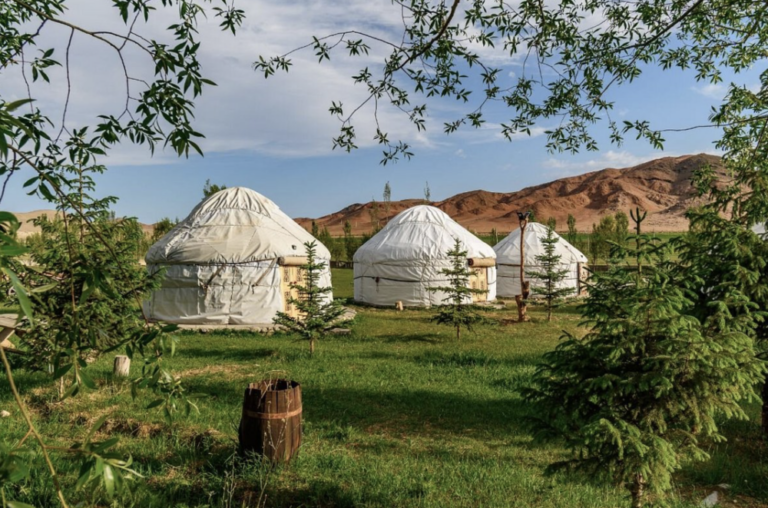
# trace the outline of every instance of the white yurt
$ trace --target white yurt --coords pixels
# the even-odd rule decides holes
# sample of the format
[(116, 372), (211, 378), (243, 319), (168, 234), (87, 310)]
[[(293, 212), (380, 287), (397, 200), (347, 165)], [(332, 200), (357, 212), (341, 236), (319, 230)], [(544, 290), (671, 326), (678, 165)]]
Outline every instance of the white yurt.
[[(162, 285), (144, 305), (150, 319), (185, 324), (251, 325), (271, 323), (277, 311), (295, 314), (297, 310), (287, 303), (291, 295), (297, 296), (289, 283), (301, 281), (302, 271), (298, 267), (306, 262), (304, 244), (315, 239), (267, 198), (252, 190), (240, 186), (216, 192), (196, 206), (188, 216), (151, 247), (146, 256), (147, 269), (151, 272), (165, 268), (166, 274)], [(316, 251), (318, 260), (329, 263), (331, 253), (318, 241)], [(331, 271), (327, 268), (320, 281), (323, 286), (331, 286)]]
[[(498, 272), (497, 293), (499, 297), (512, 298), (521, 293), (520, 286), (520, 249), (521, 229), (517, 228), (494, 247), (497, 257), (497, 268)], [(556, 244), (556, 254), (561, 256), (562, 267), (569, 270), (568, 277), (559, 284), (564, 287), (572, 287), (574, 291), (574, 296), (581, 295), (584, 288), (583, 282), (587, 276), (586, 269), (588, 260), (586, 256), (560, 236), (555, 233), (558, 240)], [(527, 274), (528, 270), (538, 271), (542, 268), (537, 265), (536, 257), (545, 254), (543, 241), (547, 235), (547, 226), (533, 221), (526, 226), (524, 248), (526, 280), (532, 280)], [(535, 282), (531, 283), (531, 296), (536, 296)]]
[(446, 253), (454, 247), (454, 239), (458, 238), (467, 254), (468, 262), (473, 273), (470, 283), (473, 288), (487, 290), (487, 293), (473, 295), (474, 302), (493, 301), (496, 296), (496, 283), (495, 254), (492, 248), (465, 229), (438, 208), (422, 205), (405, 210), (390, 220), (384, 228), (363, 245), (354, 255), (354, 296), (356, 301), (377, 306), (394, 306), (399, 300), (405, 306), (426, 306), (442, 304), (446, 295), (441, 292), (431, 292), (428, 288), (448, 285), (446, 276), (440, 272), (452, 265)]

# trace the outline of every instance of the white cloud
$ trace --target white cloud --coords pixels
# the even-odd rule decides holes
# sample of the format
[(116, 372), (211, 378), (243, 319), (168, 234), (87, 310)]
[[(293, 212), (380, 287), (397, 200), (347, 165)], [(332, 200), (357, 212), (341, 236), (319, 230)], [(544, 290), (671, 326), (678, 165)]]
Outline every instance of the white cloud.
[(608, 168), (621, 168), (634, 166), (645, 162), (663, 157), (674, 156), (679, 155), (668, 152), (658, 152), (641, 155), (633, 154), (627, 151), (615, 151), (611, 150), (601, 154), (601, 156), (590, 160), (578, 161), (551, 158), (546, 160), (542, 164), (543, 167), (556, 170), (561, 170), (557, 173), (565, 175), (576, 174)]
[[(389, 1), (360, 2), (355, 0), (274, 2), (259, 0), (248, 2), (246, 22), (235, 37), (219, 30), (217, 18), (201, 19), (199, 40), (203, 41), (199, 56), (204, 76), (214, 80), (220, 86), (207, 88), (196, 101), (195, 128), (207, 136), (199, 143), (205, 152), (250, 151), (277, 156), (299, 157), (340, 154), (331, 150), (332, 138), (338, 135), (340, 122), (327, 112), (332, 101), (343, 100), (347, 113), (367, 98), (367, 90), (361, 85), (355, 86), (350, 77), (367, 65), (373, 72), (390, 49), (372, 42), (370, 55), (351, 59), (340, 46), (331, 63), (319, 64), (311, 48), (290, 56), (294, 64), (287, 75), (281, 72), (267, 80), (250, 67), (260, 54), (267, 57), (285, 53), (310, 41), (313, 36), (336, 32), (340, 29), (359, 30), (387, 39), (402, 36), (402, 22), (399, 9), (393, 9)], [(70, 59), (72, 90), (66, 124), (70, 128), (94, 124), (98, 114), (121, 114), (125, 104), (125, 81), (119, 60), (112, 49), (84, 35), (75, 34)], [(109, 2), (73, 0), (66, 19), (88, 29), (111, 30), (123, 34), (127, 29)], [(402, 112), (380, 104), (377, 117), (382, 130), (388, 133), (391, 140), (401, 139), (421, 149), (437, 146), (431, 137), (440, 135), (439, 128), (419, 133)], [(31, 92), (40, 107), (59, 128), (66, 91), (61, 85), (65, 77), (64, 69), (54, 67), (50, 73), (53, 84), (33, 83)], [(176, 160), (172, 152), (159, 150), (152, 159), (146, 151), (125, 143), (112, 151), (108, 162), (115, 165), (156, 164)], [(356, 145), (363, 148), (376, 146), (374, 108), (372, 100), (355, 115)], [(165, 29), (177, 14), (172, 10), (159, 8), (150, 20), (150, 24), (137, 23), (136, 32), (148, 38), (171, 42)], [(69, 33), (62, 26), (47, 26), (38, 47), (56, 47), (55, 55), (62, 63)], [(147, 56), (134, 48), (126, 50), (126, 61), (130, 74), (143, 79), (151, 79), (152, 67)], [(3, 97), (9, 99), (26, 97), (26, 87), (20, 74), (2, 74)], [(139, 94), (139, 84), (133, 82), (132, 96)], [(413, 104), (424, 102), (413, 97)]]
[(466, 154), (465, 154), (463, 149), (459, 149), (454, 152), (454, 155), (460, 158), (465, 159), (466, 159)]
[(718, 83), (711, 83), (706, 85), (696, 87), (696, 86), (690, 88), (697, 93), (706, 97), (719, 100), (723, 99), (728, 89), (726, 85)]

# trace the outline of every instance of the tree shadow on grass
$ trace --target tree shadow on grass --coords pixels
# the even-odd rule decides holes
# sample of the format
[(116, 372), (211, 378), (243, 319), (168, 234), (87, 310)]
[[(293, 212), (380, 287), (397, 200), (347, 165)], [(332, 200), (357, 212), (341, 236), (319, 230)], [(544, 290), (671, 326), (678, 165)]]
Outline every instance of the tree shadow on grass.
[(444, 341), (444, 337), (434, 333), (421, 333), (417, 334), (392, 334), (377, 336), (376, 339), (388, 343), (411, 343), (418, 342), (432, 344), (437, 344)]
[(302, 506), (344, 508), (354, 508), (367, 503), (373, 502), (380, 506), (392, 506), (386, 499), (361, 499), (342, 488), (339, 484), (319, 479), (312, 479), (307, 487), (299, 488), (284, 487), (278, 488), (267, 486), (266, 490), (267, 498), (271, 500), (271, 506)]
[[(420, 388), (416, 380), (411, 387), (404, 389), (402, 385), (386, 387), (380, 390), (353, 388), (343, 386), (318, 388), (306, 384), (302, 386), (303, 418), (312, 425), (323, 427), (330, 425), (345, 427), (350, 426), (369, 433), (381, 432), (414, 435), (425, 435), (447, 433), (465, 434), (469, 428), (478, 433), (495, 433), (526, 432), (524, 419), (529, 413), (528, 405), (520, 398), (509, 393), (499, 392), (499, 397), (492, 398), (484, 397), (476, 398), (460, 393), (450, 393), (456, 387), (446, 387), (450, 391), (442, 392)], [(232, 390), (231, 384), (223, 380), (205, 378), (196, 383), (196, 389), (206, 393), (225, 393)]]
[(187, 358), (202, 358), (214, 360), (229, 360), (237, 362), (246, 362), (260, 359), (273, 357), (275, 358), (279, 357), (283, 354), (280, 350), (269, 348), (258, 348), (254, 349), (240, 348), (214, 348), (192, 347), (183, 347), (180, 351), (180, 356)]
[(494, 354), (490, 354), (484, 351), (471, 351), (459, 351), (447, 354), (445, 351), (430, 351), (413, 357), (413, 361), (419, 365), (431, 367), (462, 368), (485, 367), (491, 367), (502, 366), (515, 368), (533, 366), (537, 365), (541, 360), (541, 355), (533, 353), (525, 354), (518, 354), (513, 357), (500, 357)]

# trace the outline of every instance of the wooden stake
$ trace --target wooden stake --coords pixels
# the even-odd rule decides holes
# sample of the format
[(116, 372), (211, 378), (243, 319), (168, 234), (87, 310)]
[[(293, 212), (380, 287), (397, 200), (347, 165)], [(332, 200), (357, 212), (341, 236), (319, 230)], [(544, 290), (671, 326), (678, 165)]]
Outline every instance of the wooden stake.
[(131, 361), (130, 358), (124, 355), (119, 355), (115, 357), (113, 374), (114, 378), (124, 378), (129, 377), (130, 373), (130, 365)]
[(529, 212), (524, 213), (518, 212), (518, 216), (521, 230), (520, 243), (520, 286), (521, 294), (515, 296), (515, 298), (518, 309), (518, 322), (530, 321), (527, 315), (527, 305), (526, 301), (530, 294), (530, 282), (525, 280), (525, 251), (524, 247), (525, 243), (525, 232), (528, 222)]

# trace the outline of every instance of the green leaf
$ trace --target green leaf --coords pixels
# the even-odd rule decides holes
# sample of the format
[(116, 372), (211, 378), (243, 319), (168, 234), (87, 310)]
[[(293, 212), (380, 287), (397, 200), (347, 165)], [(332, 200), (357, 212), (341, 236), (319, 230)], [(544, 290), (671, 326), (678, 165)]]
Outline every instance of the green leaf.
[(106, 421), (110, 415), (105, 415), (101, 417), (94, 423), (85, 439), (85, 444), (89, 443), (92, 437), (103, 425)]
[(114, 496), (115, 488), (115, 477), (113, 469), (110, 465), (104, 463), (104, 468), (102, 476), (107, 495), (111, 498)]
[(13, 287), (16, 292), (16, 296), (18, 299), (23, 314), (29, 319), (30, 323), (34, 324), (33, 317), (32, 305), (27, 294), (25, 289), (15, 273), (10, 269), (3, 267), (2, 270), (10, 279)]
[(65, 375), (72, 369), (73, 365), (74, 364), (70, 363), (63, 366), (61, 366), (57, 369), (56, 370), (53, 375), (53, 379), (56, 380), (64, 376)]
[(6, 502), (8, 508), (35, 508), (34, 506), (29, 504), (17, 501), (7, 501), (7, 504)]
[(151, 403), (147, 405), (146, 409), (152, 409), (158, 407), (163, 404), (165, 403), (164, 399), (158, 399), (151, 402)]

